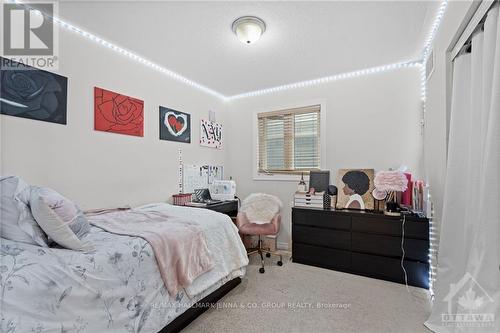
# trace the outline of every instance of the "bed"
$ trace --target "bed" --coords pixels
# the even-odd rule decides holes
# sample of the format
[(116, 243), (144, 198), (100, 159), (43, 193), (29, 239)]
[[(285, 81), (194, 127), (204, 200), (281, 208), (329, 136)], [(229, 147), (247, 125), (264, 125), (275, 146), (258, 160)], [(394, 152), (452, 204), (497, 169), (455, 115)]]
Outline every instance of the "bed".
[(236, 285), (244, 275), (248, 260), (245, 249), (238, 235), (238, 231), (228, 216), (205, 209), (173, 206), (168, 204), (155, 204), (136, 208), (140, 210), (160, 209), (173, 216), (196, 222), (203, 230), (209, 250), (215, 262), (214, 268), (196, 279), (190, 287), (182, 289), (175, 295), (169, 294), (160, 275), (151, 246), (142, 238), (112, 234), (94, 226), (86, 237), (95, 245), (95, 252), (85, 252), (56, 248), (45, 248), (1, 238), (0, 263), (0, 280), (2, 303), (2, 313), (0, 332), (166, 332), (179, 330), (203, 310), (198, 306), (192, 307), (198, 302), (215, 301)]

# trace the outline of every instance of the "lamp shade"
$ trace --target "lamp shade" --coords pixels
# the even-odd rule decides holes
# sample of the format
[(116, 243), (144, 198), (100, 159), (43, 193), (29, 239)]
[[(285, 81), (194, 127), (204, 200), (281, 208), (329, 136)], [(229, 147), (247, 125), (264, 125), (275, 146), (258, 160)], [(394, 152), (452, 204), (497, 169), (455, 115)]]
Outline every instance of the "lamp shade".
[(375, 177), (374, 182), (375, 187), (378, 193), (382, 193), (384, 191), (388, 192), (395, 191), (402, 192), (406, 190), (408, 182), (406, 176), (402, 172), (396, 171), (379, 171)]

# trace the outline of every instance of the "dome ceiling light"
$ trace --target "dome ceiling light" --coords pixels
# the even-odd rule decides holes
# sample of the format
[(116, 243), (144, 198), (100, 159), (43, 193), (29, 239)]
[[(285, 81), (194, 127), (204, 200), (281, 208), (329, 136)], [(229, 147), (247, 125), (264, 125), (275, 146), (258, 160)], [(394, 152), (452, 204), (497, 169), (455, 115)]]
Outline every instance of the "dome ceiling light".
[(253, 16), (244, 16), (235, 20), (232, 25), (232, 30), (236, 35), (241, 42), (247, 44), (251, 44), (257, 41), (266, 30), (266, 26), (263, 20), (257, 17)]

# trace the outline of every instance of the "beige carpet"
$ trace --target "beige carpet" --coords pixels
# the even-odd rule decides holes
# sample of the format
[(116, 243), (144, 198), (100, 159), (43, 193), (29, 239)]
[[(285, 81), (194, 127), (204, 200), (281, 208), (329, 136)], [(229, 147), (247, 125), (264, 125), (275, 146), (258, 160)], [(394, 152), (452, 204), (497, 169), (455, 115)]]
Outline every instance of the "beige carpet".
[(220, 308), (211, 308), (187, 327), (183, 332), (352, 332), (386, 333), (391, 332), (431, 332), (422, 325), (431, 311), (426, 290), (410, 287), (410, 295), (404, 285), (288, 262), (281, 267), (276, 266), (275, 260), (266, 259), (266, 271), (263, 275), (258, 272), (258, 260), (253, 256), (245, 278), (242, 283), (223, 298), (219, 303)]

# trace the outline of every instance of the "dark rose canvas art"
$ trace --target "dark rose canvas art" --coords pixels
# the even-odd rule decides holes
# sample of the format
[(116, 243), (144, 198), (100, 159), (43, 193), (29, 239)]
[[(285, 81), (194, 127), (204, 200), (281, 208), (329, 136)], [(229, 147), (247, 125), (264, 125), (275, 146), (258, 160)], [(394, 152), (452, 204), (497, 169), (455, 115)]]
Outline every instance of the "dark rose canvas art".
[(67, 78), (59, 75), (32, 67), (4, 58), (0, 57), (0, 110), (1, 114), (61, 124), (66, 124), (67, 120)]
[(95, 130), (131, 135), (143, 137), (144, 132), (144, 102), (138, 99), (100, 88), (94, 87), (94, 126)]

